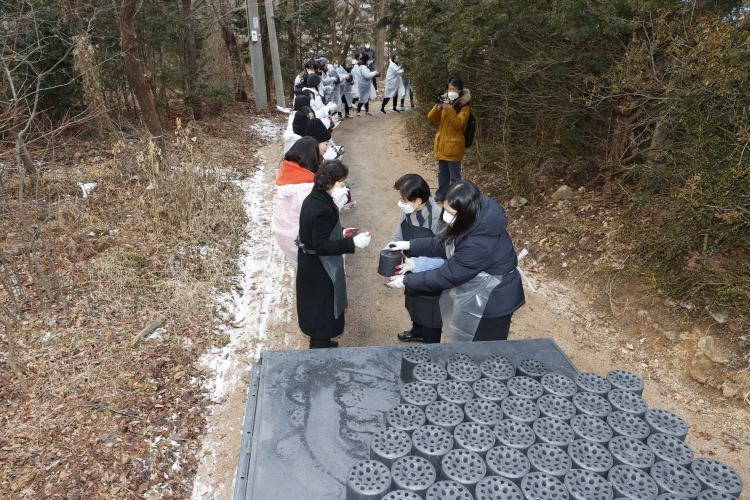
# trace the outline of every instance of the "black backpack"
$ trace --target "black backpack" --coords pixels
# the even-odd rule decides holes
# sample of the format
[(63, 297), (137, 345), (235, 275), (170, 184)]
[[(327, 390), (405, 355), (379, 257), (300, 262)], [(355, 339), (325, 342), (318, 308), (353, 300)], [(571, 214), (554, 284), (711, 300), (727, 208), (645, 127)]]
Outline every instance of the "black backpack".
[[(470, 108), (470, 115), (465, 128), (464, 127), (465, 148), (469, 147), (473, 144), (476, 128), (476, 119)], [(463, 106), (459, 106), (456, 112), (460, 112)]]
[(474, 115), (470, 109), (470, 114), (465, 130), (464, 128), (465, 146), (466, 148), (470, 147), (473, 143), (476, 129), (476, 119)]

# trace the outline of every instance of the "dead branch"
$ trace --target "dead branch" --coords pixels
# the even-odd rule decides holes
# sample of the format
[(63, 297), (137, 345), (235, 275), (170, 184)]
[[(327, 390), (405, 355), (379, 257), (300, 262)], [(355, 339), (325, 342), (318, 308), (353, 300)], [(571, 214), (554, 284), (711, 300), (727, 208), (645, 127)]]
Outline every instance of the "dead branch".
[(165, 323), (169, 316), (166, 312), (160, 316), (154, 321), (148, 325), (138, 334), (131, 340), (131, 348), (138, 344), (138, 342), (152, 333), (158, 328), (162, 326)]
[(17, 363), (15, 353), (15, 348), (14, 327), (10, 318), (0, 313), (0, 321), (4, 325), (8, 339), (8, 344), (9, 348), (8, 355), (8, 362), (12, 371), (18, 379), (23, 392), (29, 392), (29, 385), (27, 380), (23, 374), (22, 370)]

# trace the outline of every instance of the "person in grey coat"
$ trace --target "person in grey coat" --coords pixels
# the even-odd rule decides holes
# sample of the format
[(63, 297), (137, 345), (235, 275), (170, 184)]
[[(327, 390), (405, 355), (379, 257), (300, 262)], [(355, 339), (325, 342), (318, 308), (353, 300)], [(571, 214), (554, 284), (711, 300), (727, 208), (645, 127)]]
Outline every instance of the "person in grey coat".
[(339, 69), (339, 73), (341, 80), (342, 98), (342, 102), (345, 111), (344, 118), (353, 118), (350, 114), (350, 108), (354, 106), (354, 97), (356, 93), (355, 80), (353, 73), (354, 65), (354, 61), (351, 57), (347, 57), (344, 63)]
[[(412, 256), (442, 257), (448, 260), (438, 269), (392, 277), (387, 284), (390, 288), (404, 288), (408, 291), (417, 293), (468, 290), (476, 290), (474, 302), (482, 304), (481, 311), (473, 311), (472, 300), (459, 304), (455, 299), (459, 294), (444, 293), (441, 303), (441, 312), (450, 307), (455, 317), (447, 318), (443, 313), (443, 335), (451, 342), (451, 330), (455, 324), (456, 341), (466, 341), (507, 340), (512, 314), (526, 302), (516, 254), (510, 237), (506, 230), (508, 224), (504, 209), (497, 202), (480, 192), (476, 185), (467, 180), (459, 180), (449, 187), (443, 199), (443, 211), (441, 216), (448, 226), (441, 235), (430, 238), (421, 238), (410, 241), (394, 242), (388, 245), (392, 251), (409, 250)], [(416, 265), (407, 261), (402, 266), (402, 270), (412, 270)], [(460, 325), (454, 320), (456, 316), (461, 318)], [(468, 335), (464, 324), (470, 324)]]
[(359, 101), (357, 104), (357, 116), (360, 116), (360, 110), (364, 104), (366, 115), (372, 115), (369, 111), (369, 105), (370, 95), (373, 88), (373, 79), (379, 74), (372, 66), (369, 56), (364, 53), (354, 71), (357, 72), (356, 78), (359, 92)]
[[(441, 232), (440, 216), (441, 210), (431, 196), (429, 186), (423, 178), (416, 174), (406, 174), (397, 180), (394, 185), (399, 194), (398, 206), (401, 210), (396, 231), (391, 240), (392, 242), (413, 240), (419, 238), (433, 237)], [(440, 343), (442, 323), (439, 302), (441, 292), (416, 293), (405, 291), (405, 306), (412, 322), (412, 328), (397, 335), (399, 341), (408, 342)], [(415, 264), (411, 272), (421, 272), (439, 267), (445, 262), (442, 258), (416, 257), (409, 260)], [(406, 273), (403, 263), (398, 274)]]

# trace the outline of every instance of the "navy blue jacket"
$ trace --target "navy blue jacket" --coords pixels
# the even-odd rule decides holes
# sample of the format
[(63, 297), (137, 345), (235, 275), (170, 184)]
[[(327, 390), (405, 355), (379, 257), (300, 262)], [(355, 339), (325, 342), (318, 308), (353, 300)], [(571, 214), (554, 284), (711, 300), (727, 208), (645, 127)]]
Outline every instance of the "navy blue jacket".
[[(495, 201), (485, 195), (481, 195), (481, 209), (476, 221), (469, 229), (455, 238), (455, 254), (439, 268), (421, 273), (405, 275), (404, 282), (406, 289), (411, 292), (436, 292), (456, 287), (469, 281), (483, 271), (493, 275), (504, 275), (501, 283), (492, 292), (482, 317), (491, 318), (509, 315), (525, 304), (525, 298), (521, 278), (516, 269), (517, 257), (511, 240), (506, 230), (507, 220), (504, 209)], [(410, 242), (410, 252), (412, 256), (446, 257), (445, 242), (438, 236), (434, 237), (415, 239)]]

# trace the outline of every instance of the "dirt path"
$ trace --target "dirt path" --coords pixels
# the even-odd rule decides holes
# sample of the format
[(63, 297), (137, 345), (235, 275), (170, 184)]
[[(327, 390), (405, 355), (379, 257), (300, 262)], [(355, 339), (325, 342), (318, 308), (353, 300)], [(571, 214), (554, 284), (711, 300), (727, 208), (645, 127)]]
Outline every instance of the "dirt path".
[[(511, 338), (553, 338), (579, 369), (603, 375), (616, 368), (634, 371), (647, 381), (644, 396), (652, 408), (665, 408), (683, 417), (691, 427), (687, 441), (698, 456), (711, 457), (731, 465), (750, 484), (750, 414), (740, 403), (722, 398), (715, 390), (696, 393), (686, 374), (688, 358), (695, 354), (686, 349), (664, 350), (639, 329), (656, 311), (641, 310), (629, 302), (630, 288), (610, 287), (607, 291), (611, 303), (623, 304), (620, 312), (640, 320), (627, 325), (615, 323), (599, 305), (602, 289), (587, 290), (582, 284), (558, 281), (540, 272), (527, 271), (538, 293), (527, 296), (527, 304), (514, 315)], [(278, 161), (269, 161), (254, 182), (262, 182), (265, 188), (254, 192), (256, 207), (248, 228), (251, 234), (245, 259), (261, 263), (243, 266), (250, 270), (234, 298), (246, 315), (229, 332), (231, 341), (221, 356), (226, 393), (215, 407), (209, 423), (210, 430), (204, 439), (200, 465), (193, 494), (193, 500), (228, 500), (232, 498), (249, 374), (249, 363), (256, 360), (261, 349), (296, 349), (305, 347), (306, 339), (296, 327), (292, 270), (272, 244), (273, 239), (269, 224), (273, 193), (271, 189)], [(339, 341), (343, 347), (398, 344), (395, 335), (410, 326), (401, 293), (383, 287), (384, 279), (376, 274), (378, 252), (386, 245), (395, 230), (398, 219), (397, 195), (391, 186), (404, 173), (419, 173), (433, 187), (437, 186), (434, 164), (423, 164), (408, 151), (400, 115), (392, 113), (382, 116), (374, 106), (375, 116), (349, 119), (334, 132), (334, 140), (348, 150), (343, 159), (349, 168), (356, 208), (342, 213), (342, 225), (374, 232), (370, 247), (346, 258), (349, 305), (346, 315), (347, 326)], [(279, 158), (280, 146), (276, 142), (260, 151), (267, 158)], [(511, 235), (520, 231), (518, 212), (508, 211)], [(525, 231), (523, 241), (529, 241), (530, 261), (534, 258), (534, 244), (540, 237)], [(525, 246), (516, 240), (517, 252)]]

